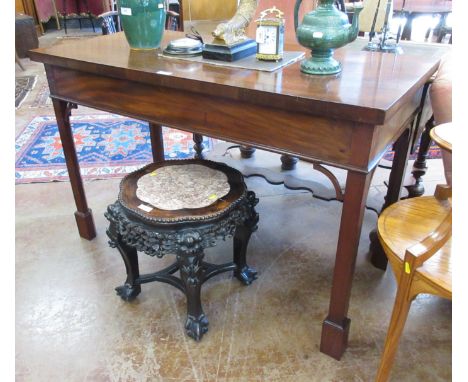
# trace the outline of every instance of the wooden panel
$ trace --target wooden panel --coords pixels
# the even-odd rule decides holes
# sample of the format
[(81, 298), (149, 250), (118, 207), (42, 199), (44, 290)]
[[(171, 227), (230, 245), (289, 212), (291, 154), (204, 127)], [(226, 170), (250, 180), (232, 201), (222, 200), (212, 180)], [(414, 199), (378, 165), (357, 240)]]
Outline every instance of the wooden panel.
[[(191, 62), (164, 58), (154, 52), (131, 51), (122, 32), (112, 35), (72, 42), (30, 52), (32, 59), (46, 63), (118, 78), (126, 78), (133, 81), (191, 91), (212, 96), (222, 96), (236, 101), (243, 100), (266, 106), (326, 117), (344, 119), (372, 125), (382, 125), (389, 121), (413, 97), (437, 68), (438, 63), (446, 48), (439, 46), (413, 44), (404, 47), (406, 53), (398, 56), (361, 51), (367, 41), (360, 40), (336, 51), (335, 56), (342, 62), (343, 70), (339, 76), (308, 76), (300, 72), (299, 63), (292, 64), (273, 73), (215, 66), (198, 62)], [(167, 32), (163, 45), (173, 38), (180, 37), (181, 33)], [(302, 49), (296, 45), (294, 49)]]
[(237, 0), (223, 0), (219, 1), (205, 0), (183, 0), (184, 18), (185, 21), (189, 21), (191, 16), (191, 20), (226, 20), (232, 17), (237, 9)]
[[(341, 167), (350, 167), (367, 173), (367, 155), (352, 159), (351, 154), (353, 131), (356, 127), (356, 123), (310, 116), (305, 114), (272, 109), (265, 106), (260, 106), (244, 101), (232, 102), (227, 98), (205, 96), (187, 91), (182, 91), (161, 86), (148, 85), (71, 70), (46, 66), (52, 95), (61, 99), (96, 108), (214, 137), (253, 146), (315, 159)], [(361, 152), (370, 152), (370, 143), (365, 148), (364, 139), (360, 139)], [(367, 136), (372, 137), (372, 127), (366, 126)]]
[(23, 0), (15, 0), (15, 11), (16, 13), (20, 13), (25, 14), (24, 3), (23, 5)]

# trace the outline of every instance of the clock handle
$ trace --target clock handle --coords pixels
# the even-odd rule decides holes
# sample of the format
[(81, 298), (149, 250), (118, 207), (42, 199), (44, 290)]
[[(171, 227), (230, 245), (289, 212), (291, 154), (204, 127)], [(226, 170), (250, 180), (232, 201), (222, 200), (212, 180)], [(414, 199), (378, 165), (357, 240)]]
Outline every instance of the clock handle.
[(295, 31), (297, 31), (298, 25), (298, 14), (300, 6), (302, 2), (302, 0), (296, 0), (294, 11), (294, 23)]

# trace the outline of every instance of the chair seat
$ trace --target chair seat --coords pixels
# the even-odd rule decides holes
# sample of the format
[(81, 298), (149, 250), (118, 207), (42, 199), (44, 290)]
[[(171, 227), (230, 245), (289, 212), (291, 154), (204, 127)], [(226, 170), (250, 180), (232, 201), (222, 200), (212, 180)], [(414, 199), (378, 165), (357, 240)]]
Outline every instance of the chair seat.
[[(390, 206), (383, 211), (378, 220), (378, 231), (380, 240), (384, 247), (397, 279), (403, 267), (402, 265), (406, 249), (420, 242), (434, 230), (449, 212), (451, 204), (451, 200), (439, 200), (432, 196), (425, 196), (403, 200)], [(438, 289), (442, 288), (445, 294), (451, 294), (452, 288), (452, 271), (450, 255), (451, 251), (451, 240), (449, 240), (438, 252), (424, 263), (417, 271), (419, 277)]]
[(238, 171), (224, 164), (204, 160), (191, 159), (187, 160), (173, 160), (149, 164), (141, 169), (126, 176), (121, 183), (119, 197), (119, 202), (126, 211), (149, 224), (177, 224), (187, 222), (197, 222), (204, 223), (224, 216), (239, 204), (245, 198), (247, 191), (242, 174)]

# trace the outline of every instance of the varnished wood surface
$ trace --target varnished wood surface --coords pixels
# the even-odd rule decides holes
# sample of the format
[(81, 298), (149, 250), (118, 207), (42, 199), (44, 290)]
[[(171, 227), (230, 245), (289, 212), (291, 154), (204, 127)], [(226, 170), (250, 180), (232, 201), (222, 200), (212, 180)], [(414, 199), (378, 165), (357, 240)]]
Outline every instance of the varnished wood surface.
[[(376, 53), (361, 51), (366, 42), (362, 39), (336, 51), (335, 57), (343, 63), (343, 72), (337, 76), (309, 76), (300, 72), (298, 62), (273, 73), (223, 67), (164, 58), (155, 51), (146, 52), (130, 50), (123, 32), (31, 51), (31, 59), (45, 63), (110, 77), (130, 80), (167, 88), (179, 89), (201, 94), (274, 107), (287, 110), (380, 125), (392, 118), (414, 95), (436, 70), (440, 58), (449, 48), (438, 45), (407, 44), (403, 55)], [(166, 32), (162, 46), (174, 38), (181, 38), (183, 34), (176, 32)], [(297, 45), (288, 45), (287, 50), (305, 50)]]
[[(397, 277), (403, 271), (403, 261), (406, 249), (421, 241), (437, 228), (451, 208), (451, 202), (447, 200), (439, 200), (432, 196), (425, 196), (416, 198), (406, 199), (387, 208), (381, 215), (378, 222), (378, 233)], [(422, 265), (417, 271), (421, 279), (432, 285), (439, 285), (441, 290), (438, 294), (451, 294), (452, 286), (451, 278), (452, 272), (452, 265), (450, 256), (451, 250), (451, 242), (448, 242), (445, 246)]]
[(454, 130), (455, 126), (452, 126), (452, 123), (446, 123), (434, 127), (430, 132), (431, 138), (443, 149), (452, 152), (452, 144), (454, 136)]
[(402, 334), (412, 301), (419, 293), (428, 293), (451, 299), (452, 295), (451, 229), (452, 220), (451, 199), (451, 187), (438, 185), (435, 195), (408, 199), (395, 203), (383, 211), (378, 220), (378, 234), (394, 272), (398, 287), (389, 327), (380, 364), (375, 381), (384, 382), (388, 380), (397, 351), (399, 341)]

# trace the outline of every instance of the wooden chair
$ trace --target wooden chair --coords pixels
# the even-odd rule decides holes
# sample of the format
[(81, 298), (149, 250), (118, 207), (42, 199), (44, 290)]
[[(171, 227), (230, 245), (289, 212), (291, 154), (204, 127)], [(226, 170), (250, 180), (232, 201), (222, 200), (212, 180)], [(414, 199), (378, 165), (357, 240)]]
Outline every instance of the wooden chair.
[[(420, 293), (427, 293), (450, 299), (452, 298), (451, 263), (451, 229), (452, 225), (451, 186), (438, 185), (434, 196), (425, 196), (403, 200), (386, 208), (378, 220), (378, 236), (390, 263), (398, 284), (396, 297), (382, 357), (376, 378), (376, 382), (383, 382), (388, 380), (396, 353), (399, 340), (402, 334), (412, 300)], [(453, 129), (447, 124), (438, 126), (431, 131), (431, 136), (444, 151), (452, 152), (450, 140), (446, 137)]]
[(102, 34), (105, 35), (116, 33), (122, 31), (119, 15), (118, 17), (118, 11), (114, 10), (116, 11), (110, 11), (103, 13), (98, 16), (98, 20), (100, 20), (101, 24)]

